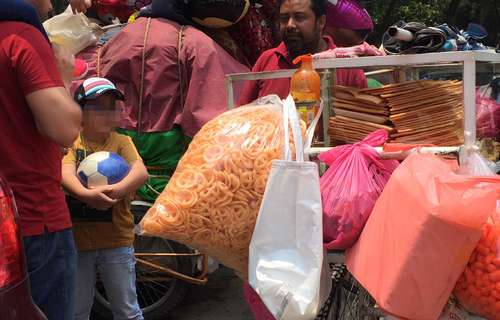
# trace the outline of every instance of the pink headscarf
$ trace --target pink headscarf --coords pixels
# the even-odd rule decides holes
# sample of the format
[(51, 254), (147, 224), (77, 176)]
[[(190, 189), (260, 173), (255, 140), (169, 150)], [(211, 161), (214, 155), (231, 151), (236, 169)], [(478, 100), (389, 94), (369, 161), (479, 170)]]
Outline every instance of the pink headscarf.
[(326, 26), (329, 27), (344, 28), (354, 30), (373, 30), (374, 28), (373, 22), (368, 12), (355, 0), (327, 0)]

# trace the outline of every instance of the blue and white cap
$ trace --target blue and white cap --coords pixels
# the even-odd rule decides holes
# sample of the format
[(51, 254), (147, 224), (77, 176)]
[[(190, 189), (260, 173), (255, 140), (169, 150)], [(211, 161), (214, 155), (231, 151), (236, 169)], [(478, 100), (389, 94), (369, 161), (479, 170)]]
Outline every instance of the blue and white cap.
[(86, 101), (96, 99), (100, 96), (105, 93), (113, 93), (117, 100), (124, 100), (124, 95), (116, 87), (112, 82), (107, 79), (98, 77), (92, 77), (85, 80), (77, 89), (74, 96), (75, 101), (81, 106), (83, 107)]

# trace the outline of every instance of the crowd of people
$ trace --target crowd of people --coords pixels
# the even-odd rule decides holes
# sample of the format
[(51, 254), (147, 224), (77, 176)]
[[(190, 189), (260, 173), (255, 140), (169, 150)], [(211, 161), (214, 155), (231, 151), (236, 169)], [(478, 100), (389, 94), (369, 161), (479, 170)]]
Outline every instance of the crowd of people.
[[(149, 79), (152, 89), (175, 84), (176, 98), (164, 97), (158, 102), (155, 90), (145, 91), (150, 96), (149, 108), (143, 109), (135, 104), (123, 111), (123, 99), (127, 108), (127, 96), (136, 95), (143, 83), (130, 83), (130, 76), (120, 71), (123, 65), (117, 65), (111, 57), (139, 40), (147, 28), (169, 28), (177, 32), (184, 29), (177, 23), (157, 18), (151, 25), (144, 17), (126, 29), (103, 50), (103, 77), (91, 77), (80, 84), (74, 95), (70, 94), (73, 72), (73, 56), (63, 48), (49, 42), (40, 21), (46, 18), (51, 8), (51, 0), (0, 0), (0, 72), (2, 76), (0, 87), (0, 131), (0, 172), (12, 187), (18, 206), (33, 300), (50, 320), (89, 319), (97, 271), (102, 279), (115, 319), (143, 319), (136, 295), (133, 242), (134, 238), (134, 225), (129, 206), (131, 197), (147, 179), (147, 172), (142, 160), (142, 147), (135, 145), (130, 137), (112, 130), (118, 126), (131, 130), (142, 121), (149, 128), (141, 128), (152, 134), (159, 130), (177, 130), (191, 138), (205, 122), (224, 111), (224, 93), (211, 86), (213, 74), (230, 73), (214, 62), (219, 51), (202, 52), (194, 49), (186, 52), (184, 60), (198, 67), (198, 71), (189, 68), (187, 84), (176, 78)], [(278, 46), (263, 53), (252, 68), (254, 72), (295, 68), (292, 62), (299, 55), (316, 53), (340, 46), (349, 46), (362, 43), (373, 26), (368, 14), (360, 8), (355, 9), (355, 19), (338, 14), (326, 0), (279, 0), (279, 27), (282, 41)], [(98, 151), (118, 152), (132, 167), (125, 179), (115, 185), (86, 189), (77, 178), (76, 169), (86, 155)], [(239, 100), (241, 106), (265, 95), (277, 94), (284, 99), (290, 89), (289, 79), (251, 81), (243, 90)], [(79, 222), (68, 209), (67, 196), (102, 212), (98, 221)], [(368, 85), (362, 70), (340, 70), (337, 75), (339, 84), (362, 88)], [(91, 0), (70, 0), (74, 12), (84, 12), (92, 5)], [(137, 118), (134, 114), (141, 110), (152, 110), (155, 101), (162, 104), (161, 112)], [(181, 108), (198, 99), (216, 105), (209, 110), (199, 107)], [(166, 75), (175, 73), (177, 58), (162, 64)], [(187, 33), (194, 34), (192, 48), (196, 48), (200, 35), (188, 28)], [(129, 116), (124, 127), (118, 116), (124, 112)], [(161, 123), (171, 113), (177, 114), (171, 123)], [(162, 29), (158, 33), (170, 34)], [(131, 67), (130, 72), (140, 67)]]

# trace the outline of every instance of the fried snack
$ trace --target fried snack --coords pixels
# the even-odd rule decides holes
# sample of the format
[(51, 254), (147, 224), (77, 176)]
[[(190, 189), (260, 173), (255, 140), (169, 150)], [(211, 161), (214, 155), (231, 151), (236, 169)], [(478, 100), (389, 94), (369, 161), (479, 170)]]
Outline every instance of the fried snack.
[(248, 249), (265, 188), (272, 161), (281, 158), (283, 149), (283, 131), (281, 106), (269, 105), (242, 107), (225, 113), (207, 123), (194, 138), (167, 186), (140, 223), (144, 233), (177, 241), (208, 254), (223, 264), (234, 269), (242, 278), (247, 279), (248, 259)]
[(500, 320), (500, 226), (492, 222), (483, 226), (483, 234), (475, 250), (472, 255), (464, 272), (457, 282), (454, 292), (459, 301), (467, 310), (487, 319), (496, 320)]

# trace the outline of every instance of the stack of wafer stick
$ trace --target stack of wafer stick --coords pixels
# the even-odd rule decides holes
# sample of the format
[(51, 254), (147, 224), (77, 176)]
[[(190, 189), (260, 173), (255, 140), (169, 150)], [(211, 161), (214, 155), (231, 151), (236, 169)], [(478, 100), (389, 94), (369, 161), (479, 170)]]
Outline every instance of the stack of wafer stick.
[(362, 140), (365, 136), (374, 131), (380, 129), (385, 129), (392, 133), (393, 129), (389, 122), (389, 110), (386, 100), (376, 95), (364, 93), (357, 89), (340, 86), (335, 86), (334, 93), (332, 100), (334, 116), (330, 118), (329, 133), (334, 141), (352, 143)]
[(425, 143), (446, 146), (459, 145), (463, 143), (463, 96), (462, 81), (437, 81), (427, 80), (388, 85), (381, 88), (362, 90), (362, 92), (375, 95), (386, 100), (390, 113), (389, 117), (395, 129), (390, 135), (392, 142), (405, 143)]
[(463, 96), (462, 81), (443, 81), (423, 80), (418, 81), (387, 85), (381, 88), (361, 90), (336, 86), (334, 91), (333, 104), (333, 109), (335, 116), (330, 118), (329, 132), (333, 140), (349, 143), (360, 141), (368, 134), (378, 129), (385, 129), (389, 131), (391, 141), (401, 143), (418, 143), (433, 144), (439, 146), (451, 146), (463, 144)]

